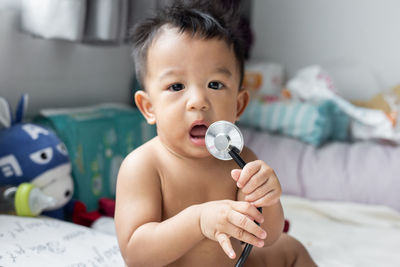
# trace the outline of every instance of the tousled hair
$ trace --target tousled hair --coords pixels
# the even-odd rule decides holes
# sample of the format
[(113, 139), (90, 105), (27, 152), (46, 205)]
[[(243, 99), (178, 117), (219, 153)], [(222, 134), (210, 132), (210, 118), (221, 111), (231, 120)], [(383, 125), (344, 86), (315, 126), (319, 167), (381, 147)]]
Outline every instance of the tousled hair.
[(240, 81), (239, 88), (241, 87), (244, 74), (244, 52), (242, 40), (240, 32), (238, 31), (239, 17), (238, 9), (234, 6), (229, 6), (218, 4), (218, 1), (175, 1), (169, 6), (156, 10), (155, 15), (135, 25), (131, 32), (131, 40), (133, 48), (132, 56), (135, 64), (136, 78), (144, 90), (145, 89), (144, 80), (146, 72), (148, 50), (152, 43), (161, 32), (163, 27), (167, 25), (177, 29), (181, 33), (190, 33), (193, 37), (207, 39), (217, 38), (226, 42), (228, 46), (232, 47), (239, 67)]

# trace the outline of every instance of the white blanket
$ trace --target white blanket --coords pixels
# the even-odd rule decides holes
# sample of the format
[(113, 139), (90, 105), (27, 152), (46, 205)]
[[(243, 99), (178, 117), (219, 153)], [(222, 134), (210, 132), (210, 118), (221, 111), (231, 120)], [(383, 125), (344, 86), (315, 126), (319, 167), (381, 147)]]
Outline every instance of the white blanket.
[(281, 198), (285, 213), (285, 217), (290, 221), (290, 227), (289, 234), (295, 237), (303, 243), (319, 266), (324, 267), (375, 267), (379, 266), (390, 267), (400, 266), (400, 213), (386, 207), (380, 206), (370, 206), (354, 203), (311, 201), (301, 198), (289, 196), (284, 196)]
[(34, 267), (45, 267), (62, 266), (66, 267), (81, 266), (90, 266), (115, 267), (124, 265), (115, 236), (104, 234), (86, 227), (46, 217), (36, 218), (21, 217), (5, 215), (0, 215), (0, 266), (15, 267), (31, 266)]
[[(324, 267), (400, 267), (400, 213), (383, 206), (369, 206), (361, 204), (333, 202), (311, 201), (301, 198), (286, 195), (281, 198), (286, 217), (290, 223), (289, 233), (303, 243), (319, 266)], [(123, 261), (119, 251), (115, 234), (114, 223), (111, 218), (103, 218), (94, 224), (93, 229), (49, 218), (30, 218), (0, 215), (0, 266), (123, 266)]]
[[(319, 267), (400, 267), (400, 213), (386, 207), (344, 202), (334, 202), (312, 201), (297, 197), (284, 195), (281, 199), (285, 214), (290, 223), (289, 233), (304, 244)], [(105, 217), (93, 226), (96, 230), (107, 233), (113, 233), (115, 228), (113, 221)]]

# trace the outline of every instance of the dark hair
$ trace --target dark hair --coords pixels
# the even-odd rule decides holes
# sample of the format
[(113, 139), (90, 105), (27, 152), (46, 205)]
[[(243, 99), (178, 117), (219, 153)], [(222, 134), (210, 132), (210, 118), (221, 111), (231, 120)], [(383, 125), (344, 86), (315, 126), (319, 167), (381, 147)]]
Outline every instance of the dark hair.
[(162, 9), (158, 9), (155, 15), (135, 25), (131, 33), (131, 40), (133, 44), (133, 57), (135, 64), (136, 78), (144, 89), (144, 80), (147, 62), (147, 57), (148, 49), (161, 30), (164, 25), (170, 25), (178, 29), (180, 33), (191, 33), (193, 37), (198, 37), (206, 39), (218, 38), (225, 41), (228, 45), (233, 47), (234, 53), (237, 60), (240, 73), (240, 88), (242, 84), (244, 73), (244, 54), (242, 40), (239, 30), (237, 31), (239, 23), (239, 15), (237, 6), (232, 5), (229, 7), (216, 3), (219, 1), (190, 1), (176, 1), (171, 5)]

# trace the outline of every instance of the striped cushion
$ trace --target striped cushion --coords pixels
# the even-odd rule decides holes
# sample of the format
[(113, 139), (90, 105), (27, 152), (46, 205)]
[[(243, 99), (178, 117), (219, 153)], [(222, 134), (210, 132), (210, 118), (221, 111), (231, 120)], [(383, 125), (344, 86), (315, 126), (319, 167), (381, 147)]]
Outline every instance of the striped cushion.
[(325, 101), (315, 104), (307, 102), (287, 101), (280, 101), (267, 104), (257, 101), (252, 101), (239, 121), (241, 125), (253, 127), (271, 132), (285, 135), (299, 139), (304, 142), (316, 145), (320, 145), (329, 139), (342, 140), (347, 140), (347, 129), (349, 125), (349, 118), (339, 110), (333, 102), (329, 101)]

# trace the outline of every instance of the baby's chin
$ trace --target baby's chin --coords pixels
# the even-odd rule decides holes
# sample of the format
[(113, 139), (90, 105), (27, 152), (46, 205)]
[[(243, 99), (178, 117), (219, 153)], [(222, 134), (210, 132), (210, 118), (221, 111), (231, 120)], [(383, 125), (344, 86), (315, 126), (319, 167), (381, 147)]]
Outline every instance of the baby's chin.
[(203, 159), (208, 158), (213, 156), (210, 154), (205, 146), (205, 145), (203, 146), (192, 146), (191, 148), (183, 149), (180, 154), (185, 157), (193, 159)]
[(200, 147), (202, 147), (206, 148), (205, 145), (205, 139), (204, 135), (203, 137), (198, 137), (190, 136), (190, 141), (191, 141), (193, 145)]
[[(167, 142), (164, 140), (160, 139), (161, 144), (167, 149), (167, 151), (176, 156), (180, 158), (201, 159), (212, 157), (212, 156), (208, 151), (205, 145), (205, 141), (203, 140), (206, 138), (195, 138), (198, 139), (203, 139), (201, 140), (197, 140), (193, 141), (191, 137), (189, 137), (189, 140), (185, 140), (173, 142)], [(197, 141), (197, 144), (193, 144), (196, 143)], [(199, 144), (202, 143), (204, 144)]]

